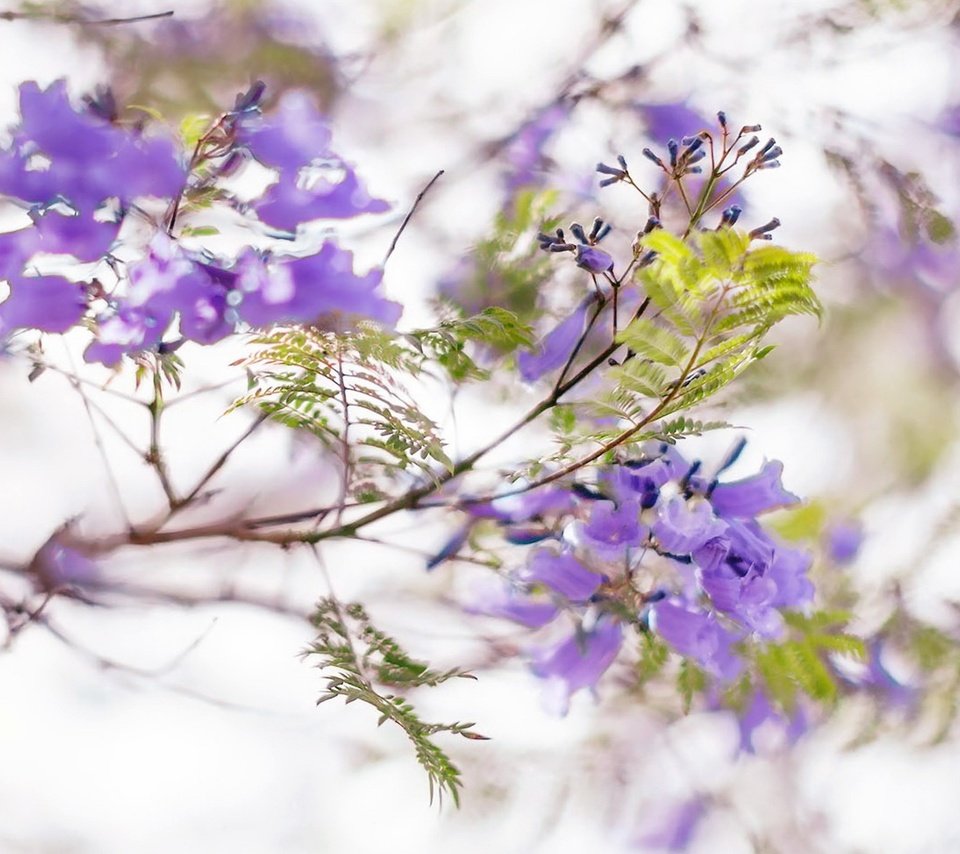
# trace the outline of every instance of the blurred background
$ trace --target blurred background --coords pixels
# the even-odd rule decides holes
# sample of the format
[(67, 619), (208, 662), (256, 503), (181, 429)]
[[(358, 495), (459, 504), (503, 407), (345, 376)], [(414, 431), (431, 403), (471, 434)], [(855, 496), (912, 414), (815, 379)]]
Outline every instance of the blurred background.
[[(339, 598), (361, 598), (382, 625), (436, 664), (475, 666), (481, 678), (420, 700), (425, 714), (473, 720), (492, 741), (450, 745), (465, 774), (464, 807), (429, 808), (425, 781), (401, 734), (376, 728), (374, 714), (315, 703), (321, 678), (299, 655), (312, 638), (306, 614), (328, 584), (309, 555), (262, 546), (212, 543), (120, 550), (102, 568), (116, 595), (108, 609), (60, 599), (49, 603), (46, 622), (17, 633), (0, 659), (0, 852), (549, 852), (665, 850), (671, 810), (695, 797), (709, 805), (681, 849), (706, 852), (950, 852), (960, 850), (957, 709), (960, 512), (960, 258), (953, 225), (960, 207), (959, 5), (945, 0), (798, 0), (782, 2), (364, 0), (311, 2), (125, 2), (8, 4), (0, 18), (0, 116), (15, 121), (17, 83), (65, 78), (74, 97), (109, 83), (122, 104), (142, 105), (174, 125), (216, 115), (256, 78), (267, 81), (270, 101), (287, 88), (309, 89), (331, 117), (337, 144), (395, 213), (352, 222), (339, 233), (366, 265), (377, 263), (416, 195), (440, 168), (447, 171), (418, 209), (386, 271), (387, 294), (405, 304), (404, 328), (430, 324), (445, 305), (507, 305), (528, 319), (568, 310), (578, 300), (571, 283), (546, 272), (527, 245), (504, 239), (548, 214), (586, 222), (600, 213), (617, 227), (607, 247), (626, 251), (647, 213), (620, 185), (598, 193), (594, 165), (621, 155), (640, 165), (642, 148), (711, 126), (721, 108), (734, 126), (758, 123), (784, 147), (783, 168), (757, 177), (741, 193), (747, 228), (780, 217), (777, 242), (820, 256), (818, 291), (827, 309), (824, 321), (793, 320), (776, 333), (778, 348), (732, 389), (720, 417), (750, 429), (738, 472), (749, 473), (765, 459), (783, 459), (785, 486), (809, 503), (776, 521), (783, 534), (820, 549), (819, 583), (831, 602), (853, 609), (858, 630), (879, 640), (891, 686), (923, 685), (916, 708), (889, 692), (845, 701), (830, 720), (790, 747), (771, 738), (756, 755), (737, 755), (738, 727), (730, 715), (697, 713), (671, 724), (655, 705), (601, 686), (600, 703), (581, 695), (563, 720), (547, 715), (508, 629), (452, 608), (464, 582), (452, 571), (425, 575), (424, 559), (450, 532), (443, 517), (392, 520), (377, 534), (401, 547), (336, 543), (322, 552), (330, 583)], [(4, 474), (0, 537), (4, 566), (23, 564), (61, 524), (78, 517), (95, 533), (157, 512), (162, 494), (114, 426), (141, 443), (148, 429), (129, 376), (116, 377), (78, 364), (76, 341), (51, 356), (93, 383), (86, 397), (56, 371), (30, 382), (23, 361), (0, 362), (0, 469)], [(235, 342), (182, 351), (191, 371), (164, 433), (173, 478), (189, 481), (245, 429), (244, 414), (220, 417), (244, 386)], [(239, 512), (291, 512), (336, 491), (334, 470), (319, 450), (276, 429), (243, 443), (217, 482)], [(484, 441), (492, 402), (508, 417), (532, 392), (505, 385), (458, 401), (454, 447), (469, 449)], [(737, 435), (728, 431), (684, 443), (691, 456), (721, 455)], [(82, 23), (170, 10), (174, 17), (131, 24)], [(502, 449), (497, 465), (524, 455), (521, 442)], [(10, 574), (3, 595), (16, 597), (21, 579)], [(897, 632), (928, 645), (906, 650)]]

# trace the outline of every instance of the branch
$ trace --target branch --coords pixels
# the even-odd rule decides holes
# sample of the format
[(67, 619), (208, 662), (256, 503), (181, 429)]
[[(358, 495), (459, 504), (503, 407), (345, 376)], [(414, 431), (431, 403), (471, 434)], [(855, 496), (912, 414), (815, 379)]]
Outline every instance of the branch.
[(412, 206), (404, 218), (388, 249), (381, 266), (384, 267), (393, 253), (403, 232), (412, 218), (420, 203), (427, 193), (438, 179), (445, 174), (445, 170), (440, 169), (430, 180), (420, 192), (417, 196)]

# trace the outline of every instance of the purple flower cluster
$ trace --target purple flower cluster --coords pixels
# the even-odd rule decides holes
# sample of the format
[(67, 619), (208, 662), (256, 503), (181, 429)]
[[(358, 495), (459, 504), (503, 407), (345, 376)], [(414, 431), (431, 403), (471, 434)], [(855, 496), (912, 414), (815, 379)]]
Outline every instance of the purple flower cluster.
[[(109, 94), (76, 109), (71, 103), (63, 80), (43, 90), (31, 82), (20, 86), (20, 123), (11, 130), (11, 141), (0, 153), (0, 192), (27, 214), (24, 228), (0, 235), (0, 276), (8, 281), (11, 295), (0, 306), (0, 335), (21, 327), (62, 333), (90, 315), (95, 316), (96, 339), (86, 351), (86, 360), (113, 365), (124, 355), (157, 347), (178, 320), (180, 338), (210, 344), (243, 326), (254, 327), (281, 322), (316, 322), (332, 314), (370, 318), (386, 324), (396, 323), (401, 307), (381, 295), (381, 269), (355, 275), (351, 253), (330, 240), (305, 258), (260, 252), (247, 245), (226, 258), (184, 248), (175, 234), (177, 212), (197, 189), (245, 216), (249, 230), (274, 235), (278, 229), (293, 236), (300, 224), (320, 219), (337, 220), (388, 210), (387, 202), (370, 197), (351, 165), (330, 150), (331, 131), (306, 93), (288, 92), (271, 115), (262, 115), (259, 104), (264, 88), (258, 84), (198, 142), (191, 158), (172, 137), (120, 122)], [(220, 178), (234, 174), (252, 160), (275, 172), (278, 178), (251, 204), (242, 203), (219, 185)], [(38, 275), (47, 255), (82, 263), (100, 262), (105, 274), (80, 269), (74, 281), (62, 275)], [(117, 283), (108, 289), (101, 280), (113, 276)]]
[(563, 615), (573, 625), (555, 645), (533, 651), (533, 672), (554, 684), (562, 709), (576, 690), (594, 686), (619, 653), (628, 625), (650, 632), (723, 684), (742, 673), (741, 641), (780, 639), (785, 629), (783, 609), (803, 609), (812, 602), (813, 586), (807, 577), (812, 555), (781, 543), (761, 526), (756, 516), (797, 502), (797, 498), (781, 486), (782, 464), (770, 461), (754, 476), (729, 483), (718, 479), (742, 447), (742, 443), (711, 478), (702, 474), (700, 462), (689, 463), (673, 446), (663, 445), (644, 457), (597, 469), (591, 483), (579, 481), (567, 487), (549, 486), (466, 508), (474, 517), (497, 519), (507, 541), (530, 547), (523, 565), (512, 571), (496, 595), (472, 609), (513, 620), (530, 627), (542, 627)]

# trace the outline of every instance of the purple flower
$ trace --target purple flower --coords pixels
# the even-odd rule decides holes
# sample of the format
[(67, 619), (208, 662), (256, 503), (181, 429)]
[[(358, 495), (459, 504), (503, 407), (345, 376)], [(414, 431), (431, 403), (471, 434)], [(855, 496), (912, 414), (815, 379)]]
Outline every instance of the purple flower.
[(655, 458), (637, 461), (629, 461), (602, 469), (598, 475), (598, 485), (603, 492), (618, 500), (639, 500), (641, 507), (646, 508), (655, 506), (659, 498), (661, 487), (681, 474), (686, 464), (672, 446), (668, 446), (671, 451)]
[(448, 540), (443, 545), (438, 552), (430, 557), (426, 563), (426, 569), (431, 570), (457, 554), (462, 546), (466, 543), (473, 527), (474, 522), (472, 520), (466, 524), (460, 526)]
[(113, 314), (99, 317), (97, 327), (97, 338), (87, 348), (84, 353), (84, 360), (89, 363), (101, 363), (109, 367), (116, 365), (126, 353), (133, 353), (152, 348), (159, 343), (169, 322), (169, 316), (165, 314), (159, 317), (146, 310), (123, 305)]
[(842, 520), (829, 525), (824, 534), (827, 552), (832, 561), (838, 564), (850, 563), (857, 555), (864, 539), (864, 534), (862, 524), (854, 520)]
[(275, 114), (264, 117), (252, 112), (244, 115), (238, 125), (238, 139), (262, 164), (280, 171), (279, 179), (254, 206), (260, 221), (279, 229), (294, 233), (299, 224), (319, 219), (341, 219), (354, 217), (364, 213), (382, 213), (391, 207), (386, 201), (371, 197), (351, 166), (330, 150), (331, 133), (326, 120), (319, 114), (311, 97), (303, 91), (292, 91), (283, 96)]
[[(560, 513), (570, 510), (574, 507), (574, 498), (568, 489), (548, 485), (514, 495), (506, 495), (501, 498), (496, 498), (488, 505), (473, 505), (467, 508), (475, 516), (485, 506), (489, 511), (489, 517), (509, 522), (525, 522), (548, 513)], [(522, 480), (514, 486), (522, 486)]]
[(746, 709), (737, 717), (740, 731), (740, 751), (756, 754), (758, 746), (754, 741), (754, 735), (761, 726), (770, 724), (783, 732), (789, 745), (794, 745), (809, 727), (808, 718), (799, 704), (789, 717), (782, 712), (773, 707), (764, 691), (757, 690)]
[(565, 714), (569, 707), (569, 698), (581, 688), (593, 688), (618, 655), (622, 640), (622, 632), (619, 624), (608, 617), (601, 617), (592, 631), (577, 630), (558, 645), (536, 651), (531, 667), (535, 675), (550, 682), (559, 713)]
[(39, 253), (54, 255), (68, 255), (82, 262), (97, 260), (105, 254), (115, 241), (120, 227), (119, 223), (94, 220), (92, 216), (84, 214), (65, 213), (51, 209), (44, 211), (32, 211), (33, 226), (0, 234), (0, 277), (16, 276), (22, 272), (29, 260)]
[(544, 584), (571, 601), (586, 601), (604, 581), (604, 577), (589, 570), (570, 553), (557, 554), (547, 549), (538, 549), (530, 557), (526, 565), (517, 572), (517, 577), (524, 582)]
[(570, 109), (568, 104), (557, 103), (548, 107), (521, 128), (505, 148), (505, 157), (510, 166), (506, 179), (507, 187), (511, 192), (539, 184), (538, 171), (543, 167), (543, 148), (569, 117)]
[(774, 554), (773, 560), (766, 573), (766, 577), (776, 584), (777, 591), (771, 602), (774, 607), (796, 609), (811, 602), (814, 594), (814, 586), (806, 576), (813, 562), (813, 555), (806, 551), (792, 548), (779, 544)]
[(543, 596), (533, 596), (520, 592), (506, 584), (500, 583), (494, 586), (489, 586), (475, 594), (472, 603), (466, 607), (467, 612), (512, 620), (529, 628), (540, 628), (553, 620), (559, 614), (557, 605)]
[(611, 256), (603, 250), (595, 247), (583, 245), (576, 246), (576, 262), (578, 266), (594, 274), (601, 274), (606, 272), (612, 270), (614, 262)]
[[(402, 305), (384, 298), (380, 292), (383, 270), (375, 267), (362, 276), (353, 273), (353, 252), (339, 248), (333, 241), (327, 240), (318, 253), (284, 263), (293, 283), (293, 289), (285, 319), (292, 320), (312, 321), (325, 314), (336, 313), (375, 320), (387, 326), (393, 326), (401, 315)], [(248, 307), (239, 311), (248, 322), (258, 325), (262, 322), (262, 315), (254, 315)], [(265, 298), (261, 298), (260, 306), (266, 305)]]
[(588, 310), (595, 300), (595, 295), (591, 294), (588, 298), (582, 301), (575, 311), (538, 342), (532, 350), (518, 354), (517, 361), (520, 374), (524, 381), (533, 382), (547, 373), (563, 366), (570, 357), (584, 330)]
[(710, 504), (706, 502), (699, 502), (691, 509), (683, 498), (675, 496), (659, 508), (658, 519), (651, 528), (662, 549), (677, 555), (691, 554), (702, 547), (710, 540), (723, 534), (727, 528), (727, 524), (715, 518)]
[(641, 112), (646, 124), (647, 134), (653, 141), (664, 142), (671, 138), (680, 139), (685, 136), (692, 136), (710, 124), (698, 113), (692, 109), (684, 102), (650, 104), (638, 103), (635, 107)]
[(259, 219), (270, 226), (289, 232), (295, 232), (299, 224), (319, 219), (347, 219), (367, 213), (381, 213), (390, 209), (390, 205), (384, 200), (371, 197), (351, 166), (339, 160), (331, 168), (320, 171), (319, 175), (309, 176), (316, 179), (305, 185), (297, 175), (283, 172), (279, 181), (268, 189), (263, 197), (254, 206)]
[[(35, 240), (32, 245), (36, 252), (70, 255), (80, 261), (94, 261), (105, 255), (117, 239), (120, 223), (112, 221), (101, 221), (94, 218), (92, 212), (66, 216), (51, 210), (35, 219)], [(28, 232), (19, 232), (25, 239)]]
[(715, 536), (693, 550), (692, 557), (697, 566), (708, 572), (715, 571), (727, 558), (730, 553), (731, 543), (730, 538), (725, 535)]
[(58, 276), (34, 277), (10, 276), (11, 295), (0, 305), (0, 335), (15, 328), (34, 328), (53, 333), (64, 332), (76, 324), (86, 311), (87, 300), (83, 286)]
[(577, 547), (589, 551), (606, 560), (617, 560), (623, 557), (626, 549), (641, 546), (649, 536), (649, 528), (640, 521), (640, 507), (636, 501), (624, 501), (619, 504), (609, 501), (598, 501), (593, 503), (588, 521), (574, 521), (563, 534)]
[(749, 629), (767, 638), (777, 638), (783, 633), (784, 621), (782, 616), (773, 605), (778, 591), (775, 582), (764, 576), (753, 574), (742, 578), (726, 564), (711, 572), (701, 572), (699, 576), (700, 585), (717, 609), (728, 614)]
[[(0, 192), (40, 206), (57, 198), (66, 198), (76, 210), (93, 211), (107, 198), (118, 198), (123, 204), (138, 196), (170, 197), (178, 192), (184, 181), (184, 171), (172, 140), (164, 137), (145, 137), (111, 124), (92, 112), (75, 110), (69, 102), (65, 81), (58, 80), (43, 91), (34, 81), (20, 86), (21, 123), (13, 132), (13, 147), (0, 155)], [(42, 155), (45, 162), (37, 166), (36, 154)]]
[(81, 585), (92, 581), (99, 575), (99, 567), (85, 555), (60, 543), (55, 535), (44, 544), (34, 557), (31, 566), (44, 590), (50, 590), (66, 585)]
[(743, 664), (733, 655), (732, 646), (737, 639), (733, 634), (720, 625), (715, 616), (685, 605), (676, 600), (664, 599), (650, 606), (650, 626), (652, 631), (659, 636), (678, 653), (694, 660), (709, 673), (725, 680), (734, 679), (739, 673)]
[(330, 157), (331, 132), (326, 121), (319, 113), (311, 96), (303, 91), (288, 91), (280, 100), (275, 112), (267, 117), (254, 113), (245, 115), (238, 128), (238, 141), (247, 147), (260, 162), (269, 167), (296, 172), (302, 167), (317, 159)]
[(159, 232), (151, 242), (146, 256), (128, 268), (130, 283), (125, 303), (132, 308), (148, 308), (155, 316), (170, 315), (179, 310), (200, 290), (212, 283), (205, 271), (182, 251), (178, 244), (165, 234)]
[(640, 845), (670, 851), (686, 851), (693, 838), (699, 824), (706, 812), (706, 804), (702, 798), (696, 797), (689, 800), (674, 803), (651, 812), (643, 823), (644, 827), (636, 841)]
[[(726, 563), (742, 578), (752, 572), (758, 574), (764, 574), (774, 559), (775, 545), (756, 520), (728, 519), (728, 528), (724, 535), (729, 541), (729, 550), (725, 557)], [(706, 571), (708, 566), (701, 565)]]
[(734, 518), (749, 518), (773, 509), (799, 503), (799, 498), (783, 488), (781, 481), (783, 465), (780, 461), (768, 461), (760, 473), (751, 477), (731, 483), (717, 485), (709, 497), (718, 515)]

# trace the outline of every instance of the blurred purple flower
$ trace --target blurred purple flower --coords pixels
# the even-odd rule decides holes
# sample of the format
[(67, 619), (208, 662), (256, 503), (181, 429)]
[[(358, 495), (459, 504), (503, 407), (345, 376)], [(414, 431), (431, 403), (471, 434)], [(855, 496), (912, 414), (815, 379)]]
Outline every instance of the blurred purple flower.
[(578, 245), (576, 249), (576, 265), (584, 269), (593, 274), (599, 275), (605, 272), (612, 270), (614, 261), (611, 256), (604, 251), (595, 247), (583, 245)]
[(570, 104), (556, 103), (549, 106), (528, 122), (517, 132), (505, 148), (504, 156), (509, 166), (505, 179), (508, 190), (513, 192), (540, 184), (544, 161), (543, 148), (568, 119), (570, 114)]
[(44, 590), (50, 590), (67, 585), (81, 585), (94, 581), (99, 573), (99, 566), (85, 555), (60, 543), (55, 534), (41, 548), (34, 557), (31, 566)]
[[(474, 505), (468, 508), (469, 512), (476, 513), (479, 508), (486, 507), (491, 517), (510, 522), (523, 522), (550, 513), (559, 513), (571, 510), (576, 502), (569, 489), (547, 485), (514, 495), (507, 495), (495, 499), (487, 505)], [(522, 480), (512, 486), (516, 488), (524, 485)]]
[(678, 140), (686, 136), (692, 136), (701, 130), (709, 127), (712, 123), (688, 106), (686, 101), (680, 102), (654, 104), (648, 103), (638, 103), (634, 106), (640, 113), (645, 123), (648, 137), (655, 142), (664, 143), (671, 138)]
[(333, 169), (324, 169), (312, 182), (305, 185), (300, 177), (292, 173), (283, 173), (277, 183), (268, 188), (264, 196), (254, 204), (254, 209), (262, 222), (288, 232), (295, 232), (300, 224), (319, 219), (343, 219), (355, 217), (367, 213), (381, 213), (390, 209), (390, 205), (384, 200), (371, 197), (351, 166), (339, 160)]
[(708, 595), (715, 608), (736, 618), (739, 623), (765, 638), (772, 639), (781, 636), (784, 626), (783, 617), (774, 605), (778, 590), (776, 583), (766, 576), (752, 573), (742, 578), (726, 563), (712, 571), (701, 572), (699, 576), (700, 585)]
[(651, 528), (662, 549), (677, 555), (688, 555), (698, 550), (710, 540), (723, 534), (727, 529), (727, 524), (715, 517), (709, 502), (699, 502), (691, 508), (681, 496), (676, 496), (660, 506), (657, 520)]
[(556, 646), (540, 649), (535, 652), (531, 668), (537, 676), (550, 682), (555, 693), (552, 698), (557, 701), (557, 710), (564, 715), (568, 709), (570, 697), (583, 688), (593, 688), (615, 659), (621, 646), (622, 634), (620, 624), (608, 617), (601, 617), (592, 631), (578, 630)]
[(754, 743), (754, 735), (759, 728), (769, 724), (782, 731), (789, 745), (795, 744), (808, 730), (809, 722), (803, 707), (798, 704), (792, 713), (788, 716), (773, 706), (765, 693), (757, 689), (746, 709), (737, 717), (740, 734), (740, 751), (754, 754), (759, 746)]
[(584, 299), (573, 313), (564, 320), (538, 342), (532, 350), (518, 353), (517, 361), (520, 374), (524, 381), (533, 382), (547, 373), (563, 366), (570, 357), (585, 328), (588, 310), (595, 301), (595, 295), (591, 294), (588, 298)]
[(844, 564), (853, 561), (859, 552), (864, 539), (864, 531), (861, 523), (855, 520), (839, 520), (828, 525), (824, 533), (824, 537), (827, 553), (832, 561), (838, 564)]
[(319, 113), (312, 97), (305, 91), (295, 90), (284, 93), (272, 115), (266, 116), (254, 112), (244, 115), (238, 125), (238, 142), (246, 147), (264, 166), (295, 172), (317, 159), (328, 158), (333, 154), (329, 148), (332, 136), (328, 123)]
[(78, 322), (86, 310), (86, 294), (83, 286), (58, 276), (32, 277), (9, 276), (11, 292), (7, 299), (0, 305), (0, 335), (17, 328), (33, 328), (52, 333), (64, 332)]
[(777, 546), (772, 561), (764, 576), (776, 584), (777, 591), (771, 603), (774, 607), (796, 609), (813, 601), (814, 586), (807, 576), (813, 561), (812, 553), (803, 550), (791, 548), (781, 544)]
[(640, 521), (640, 507), (637, 501), (623, 501), (618, 504), (611, 501), (597, 501), (592, 504), (588, 521), (577, 520), (570, 524), (564, 533), (565, 538), (578, 548), (582, 548), (594, 554), (602, 560), (621, 560), (627, 549), (638, 547), (645, 543), (650, 533), (649, 528)]
[[(402, 311), (402, 304), (385, 299), (380, 292), (383, 270), (375, 267), (362, 276), (353, 273), (353, 252), (340, 248), (328, 239), (317, 253), (285, 263), (294, 284), (294, 295), (291, 299), (287, 320), (314, 320), (321, 314), (336, 313), (374, 320), (391, 327), (398, 321)], [(250, 315), (249, 322), (260, 323), (258, 319)]]
[(557, 605), (543, 596), (534, 596), (521, 592), (505, 583), (499, 582), (495, 585), (489, 585), (474, 594), (470, 603), (464, 609), (469, 613), (476, 613), (510, 620), (521, 624), (529, 628), (540, 628), (553, 620), (559, 612)]
[(132, 307), (128, 305), (120, 305), (113, 314), (105, 315), (98, 319), (97, 328), (97, 337), (84, 351), (84, 360), (89, 363), (100, 363), (111, 368), (119, 363), (124, 355), (152, 348), (159, 344), (169, 322), (169, 316), (165, 313), (159, 317), (149, 311)]
[(650, 606), (650, 628), (678, 653), (694, 660), (709, 673), (724, 680), (734, 679), (742, 668), (742, 663), (734, 656), (732, 645), (738, 639), (720, 624), (715, 616), (675, 600), (664, 599)]
[(65, 81), (60, 79), (42, 91), (35, 82), (24, 82), (20, 88), (20, 124), (13, 129), (13, 146), (0, 153), (0, 192), (39, 206), (61, 197), (67, 199), (75, 209), (93, 211), (107, 198), (118, 198), (123, 203), (140, 196), (172, 197), (183, 185), (185, 173), (173, 140), (167, 137), (146, 137), (114, 125), (88, 110), (75, 110), (69, 100)]
[(525, 566), (516, 573), (519, 580), (529, 583), (537, 583), (545, 585), (569, 600), (575, 602), (587, 601), (604, 580), (604, 577), (588, 569), (570, 553), (556, 553), (544, 548), (536, 550), (529, 558)]
[(783, 488), (781, 481), (783, 465), (780, 461), (768, 461), (757, 475), (736, 482), (716, 485), (710, 496), (710, 500), (717, 513), (722, 516), (736, 518), (749, 518), (774, 509), (798, 503), (800, 499)]
[(652, 810), (642, 823), (643, 827), (636, 839), (637, 845), (674, 852), (681, 852), (686, 850), (693, 839), (698, 825), (706, 813), (707, 809), (705, 801), (698, 796), (688, 800), (677, 802)]

